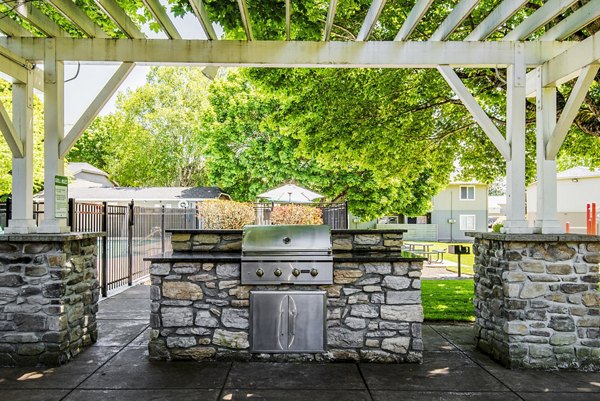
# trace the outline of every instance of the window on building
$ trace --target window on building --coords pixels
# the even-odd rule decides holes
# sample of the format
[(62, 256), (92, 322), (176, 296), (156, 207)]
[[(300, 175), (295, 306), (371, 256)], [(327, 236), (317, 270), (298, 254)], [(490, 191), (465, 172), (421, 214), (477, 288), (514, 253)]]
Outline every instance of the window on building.
[(475, 187), (473, 186), (461, 186), (460, 189), (460, 200), (475, 200)]
[(476, 230), (476, 216), (474, 215), (460, 215), (459, 228), (462, 231)]

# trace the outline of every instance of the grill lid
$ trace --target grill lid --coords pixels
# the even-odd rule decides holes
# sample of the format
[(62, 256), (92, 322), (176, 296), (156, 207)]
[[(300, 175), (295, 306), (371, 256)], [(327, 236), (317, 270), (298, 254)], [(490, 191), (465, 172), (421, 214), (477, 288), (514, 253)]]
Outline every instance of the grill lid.
[(242, 243), (242, 253), (265, 253), (270, 252), (285, 253), (289, 253), (305, 251), (313, 251), (331, 252), (331, 240), (330, 227), (327, 225), (281, 225), (267, 226), (249, 225), (244, 228)]

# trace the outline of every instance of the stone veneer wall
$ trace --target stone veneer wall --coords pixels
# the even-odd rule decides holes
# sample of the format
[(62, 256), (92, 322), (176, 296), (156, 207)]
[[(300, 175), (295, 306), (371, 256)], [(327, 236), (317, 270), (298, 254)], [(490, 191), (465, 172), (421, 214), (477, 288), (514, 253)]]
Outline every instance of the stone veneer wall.
[(471, 233), (474, 237), (475, 271), (476, 342), (479, 349), (511, 368), (542, 368), (546, 369), (575, 368), (583, 370), (600, 370), (600, 295), (598, 288), (600, 253), (600, 237), (576, 235), (514, 235)]
[[(173, 258), (155, 259), (151, 266), (152, 289), (150, 358), (166, 360), (174, 359), (295, 360), (340, 360), (388, 362), (421, 362), (423, 348), (421, 330), (422, 315), (420, 281), (422, 259), (401, 258), (388, 252), (401, 249), (402, 232), (333, 231), (333, 248), (337, 253), (334, 259), (334, 284), (318, 286), (252, 286), (240, 284), (241, 231), (214, 231), (199, 233), (173, 233), (173, 249), (187, 251), (203, 251), (185, 255), (174, 253)], [(327, 349), (326, 353), (296, 354), (253, 354), (249, 352), (249, 291), (288, 289), (311, 291), (319, 289), (327, 291)], [(214, 261), (206, 251), (225, 251), (230, 253), (213, 253)], [(379, 251), (375, 256), (366, 251)]]
[(71, 234), (26, 235), (0, 235), (0, 366), (12, 366), (59, 365), (72, 358), (97, 339), (96, 317), (99, 288), (96, 272), (97, 238), (100, 234)]

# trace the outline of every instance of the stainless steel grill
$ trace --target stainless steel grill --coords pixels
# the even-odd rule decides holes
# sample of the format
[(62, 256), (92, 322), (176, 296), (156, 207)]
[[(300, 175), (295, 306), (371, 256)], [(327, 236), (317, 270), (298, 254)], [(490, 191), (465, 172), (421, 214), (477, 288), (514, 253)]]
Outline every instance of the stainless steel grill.
[(246, 226), (243, 233), (242, 248), (241, 279), (242, 284), (333, 284), (333, 264), (330, 228), (325, 225), (278, 225), (276, 226)]

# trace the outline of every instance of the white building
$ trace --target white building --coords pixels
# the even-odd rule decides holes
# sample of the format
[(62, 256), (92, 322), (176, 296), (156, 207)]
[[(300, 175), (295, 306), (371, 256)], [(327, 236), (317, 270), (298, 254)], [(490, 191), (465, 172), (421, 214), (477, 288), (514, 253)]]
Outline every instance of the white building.
[[(561, 225), (564, 229), (566, 223), (570, 222), (571, 232), (578, 233), (586, 233), (586, 205), (595, 201), (600, 212), (600, 169), (595, 170), (591, 170), (586, 167), (575, 167), (564, 171), (557, 174), (557, 217)], [(530, 185), (527, 190), (527, 215), (530, 225), (535, 222), (537, 214), (537, 182)]]

